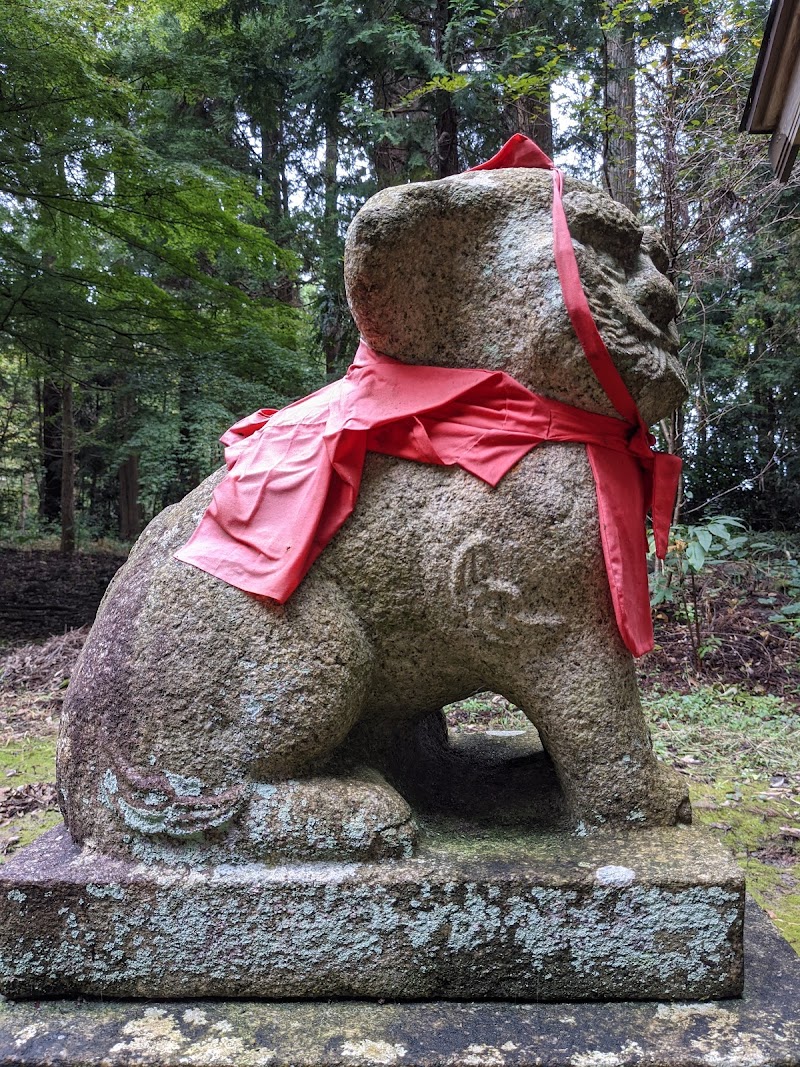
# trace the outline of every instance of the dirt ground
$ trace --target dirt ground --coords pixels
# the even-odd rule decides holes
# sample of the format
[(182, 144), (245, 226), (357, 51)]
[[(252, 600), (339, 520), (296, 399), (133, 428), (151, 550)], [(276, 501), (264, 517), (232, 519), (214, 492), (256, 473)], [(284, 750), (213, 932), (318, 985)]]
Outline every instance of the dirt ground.
[(126, 558), (120, 552), (100, 551), (82, 552), (66, 555), (46, 548), (20, 549), (0, 546), (0, 643), (19, 643), (23, 641), (41, 640), (50, 635), (65, 632), (92, 622), (106, 587)]
[(789, 618), (782, 622), (774, 621), (777, 613), (791, 600), (774, 568), (755, 569), (743, 563), (713, 567), (696, 580), (694, 601), (688, 605), (693, 617), (687, 621), (685, 607), (679, 600), (661, 605), (654, 615), (656, 648), (639, 662), (640, 681), (644, 688), (653, 687), (685, 693), (702, 684), (735, 685), (757, 695), (766, 693), (784, 698), (800, 707), (800, 626), (796, 629)]

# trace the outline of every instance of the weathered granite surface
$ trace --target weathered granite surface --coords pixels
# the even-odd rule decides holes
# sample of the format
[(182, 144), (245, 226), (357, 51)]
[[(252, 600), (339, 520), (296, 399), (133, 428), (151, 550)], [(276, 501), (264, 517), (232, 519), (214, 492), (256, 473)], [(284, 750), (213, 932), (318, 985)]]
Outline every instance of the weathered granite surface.
[[(558, 826), (659, 826), (689, 820), (688, 798), (683, 778), (656, 761), (640, 706), (632, 662), (616, 630), (600, 543), (594, 483), (582, 445), (542, 446), (525, 457), (494, 490), (465, 472), (370, 455), (356, 510), (285, 606), (261, 601), (172, 558), (201, 518), (219, 474), (152, 522), (108, 591), (66, 696), (59, 747), (58, 778), (62, 810), (75, 842), (118, 856), (150, 862), (217, 864), (324, 858), (356, 861), (412, 855), (418, 834), (400, 779), (414, 764), (408, 753), (446, 745), (439, 708), (483, 688), (501, 693), (523, 709), (541, 734), (564, 793)], [(549, 174), (515, 170), (473, 174), (383, 191), (361, 210), (348, 238), (345, 268), (354, 314), (367, 340), (403, 361), (504, 369), (536, 391), (592, 410), (610, 412), (568, 321), (553, 260)], [(610, 352), (648, 420), (668, 415), (684, 391), (675, 351), (675, 291), (659, 269), (664, 251), (627, 211), (584, 183), (566, 181), (565, 201), (582, 277)]]
[(800, 960), (759, 909), (749, 903), (745, 930), (746, 980), (742, 998), (705, 1003), (688, 1001), (673, 1003), (636, 1002), (559, 1004), (472, 1003), (442, 1002), (421, 1003), (197, 1001), (193, 1002), (68, 1001), (0, 1002), (0, 1063), (5, 1067), (223, 1067), (559, 1067), (798, 1067), (800, 1063)]
[(452, 821), (429, 826), (415, 858), (366, 864), (327, 862), (271, 866), (258, 864), (176, 869), (127, 862), (78, 849), (63, 829), (51, 831), (0, 869), (0, 991), (11, 996), (37, 996), (58, 993), (145, 997), (257, 996), (261, 997), (504, 998), (541, 1001), (735, 996), (742, 986), (743, 873), (711, 837), (684, 827), (607, 833), (586, 837), (483, 828)]

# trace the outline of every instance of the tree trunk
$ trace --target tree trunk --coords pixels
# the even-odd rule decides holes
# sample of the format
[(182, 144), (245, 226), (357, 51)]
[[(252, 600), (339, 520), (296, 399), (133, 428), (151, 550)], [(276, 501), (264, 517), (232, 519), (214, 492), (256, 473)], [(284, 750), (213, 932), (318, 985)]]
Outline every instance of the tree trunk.
[[(284, 130), (279, 113), (253, 123), (258, 127), (261, 144), (259, 171), (258, 175), (261, 196), (268, 208), (268, 228), (271, 236), (280, 246), (286, 246), (287, 240), (285, 217), (288, 212), (289, 187), (283, 148)], [(281, 271), (272, 289), (275, 299), (282, 303), (298, 305), (299, 295), (296, 280)]]
[(61, 537), (60, 548), (62, 553), (69, 554), (74, 553), (76, 542), (75, 515), (75, 430), (73, 400), (73, 384), (70, 378), (64, 377), (61, 394), (62, 453), (60, 509), (61, 513)]
[[(667, 276), (673, 285), (677, 286), (677, 271), (676, 262), (679, 239), (679, 219), (681, 214), (678, 185), (677, 123), (675, 115), (674, 56), (671, 43), (666, 46), (665, 58), (666, 80), (666, 98), (663, 118), (664, 138), (662, 181), (664, 204), (664, 218), (662, 232), (668, 255)], [(671, 451), (679, 455), (683, 455), (686, 403), (670, 416), (673, 429)], [(685, 472), (681, 477), (673, 517), (673, 524), (677, 524), (680, 520), (684, 499)], [(702, 415), (699, 425), (703, 448), (705, 448), (706, 422)]]
[[(134, 541), (141, 529), (141, 509), (139, 499), (140, 486), (139, 481), (139, 455), (131, 449), (120, 463), (118, 474), (118, 508), (119, 536), (122, 541)], [(124, 374), (118, 385), (120, 392), (116, 406), (116, 419), (119, 438), (125, 449), (132, 433), (136, 406), (135, 397), (132, 392), (130, 383)]]
[(39, 511), (42, 519), (49, 522), (58, 522), (60, 518), (62, 482), (61, 419), (61, 393), (56, 384), (50, 379), (44, 379), (39, 388), (40, 431), (41, 451), (41, 487), (39, 501)]
[(436, 118), (436, 146), (437, 178), (443, 178), (460, 173), (458, 153), (458, 123), (457, 114), (452, 102), (451, 94), (444, 92), (435, 92)]
[[(435, 124), (435, 170), (437, 178), (444, 178), (460, 172), (458, 153), (458, 116), (450, 93), (443, 90), (437, 90), (434, 94)], [(433, 40), (435, 57), (440, 64), (447, 65), (444, 48), (446, 32), (449, 25), (451, 16), (449, 0), (436, 0), (434, 15), (434, 29)]]
[[(670, 417), (671, 423), (671, 435), (672, 441), (669, 451), (680, 456), (683, 456), (683, 448), (686, 406), (684, 402)], [(684, 499), (685, 472), (681, 472), (675, 502), (672, 521), (673, 525), (680, 523)]]
[(184, 367), (180, 377), (179, 392), (179, 441), (177, 461), (178, 480), (174, 500), (178, 500), (196, 487), (202, 479), (199, 460), (196, 421), (196, 406), (201, 392), (200, 387), (189, 367)]
[[(378, 188), (382, 189), (393, 185), (405, 177), (411, 150), (409, 141), (394, 142), (385, 136), (374, 147), (372, 158)], [(395, 77), (391, 71), (384, 71), (373, 79), (373, 109), (384, 114), (391, 112), (408, 93), (419, 86), (419, 80)]]
[[(506, 105), (503, 110), (503, 128), (506, 139), (518, 132), (530, 138), (552, 159), (554, 149), (553, 140), (553, 124), (551, 106), (551, 88), (549, 84), (543, 85), (540, 94), (519, 97)], [(504, 17), (509, 33), (522, 34), (529, 30), (537, 20), (529, 5), (523, 4), (510, 4), (504, 12)], [(516, 73), (526, 73), (526, 66), (517, 66)]]
[(553, 159), (553, 111), (550, 106), (550, 96), (548, 92), (546, 97), (524, 96), (513, 102), (517, 117), (516, 127), (519, 132), (523, 133), (533, 141), (537, 142), (543, 153)]
[[(674, 55), (673, 45), (668, 43), (665, 52), (666, 90), (666, 105), (664, 119), (664, 139), (663, 188), (664, 210), (663, 236), (668, 254), (668, 266), (667, 275), (675, 285), (677, 277), (676, 263), (680, 238), (681, 222), (683, 212), (679, 197), (678, 176), (677, 120), (675, 112)], [(688, 229), (688, 216), (685, 221)]]
[(343, 340), (345, 333), (345, 317), (348, 313), (342, 289), (341, 268), (341, 242), (339, 232), (338, 192), (338, 170), (339, 156), (338, 123), (332, 116), (325, 125), (324, 210), (321, 231), (322, 280), (324, 293), (320, 317), (320, 331), (321, 343), (325, 358), (326, 374), (330, 378), (341, 372)]
[(19, 522), (19, 529), (24, 532), (27, 528), (27, 522), (30, 509), (30, 489), (31, 479), (30, 472), (25, 470), (22, 475), (22, 483), (21, 500)]
[(276, 227), (281, 220), (283, 200), (278, 162), (281, 134), (277, 121), (262, 120), (258, 125), (261, 145), (260, 150), (259, 183), (261, 199), (267, 204), (271, 220)]
[(538, 97), (526, 96), (518, 98), (504, 109), (504, 131), (506, 138), (518, 132), (532, 139), (542, 150), (547, 155), (552, 158), (554, 150), (553, 139), (553, 123), (549, 91), (546, 96)]
[(141, 527), (141, 511), (139, 501), (139, 458), (137, 454), (131, 452), (122, 463), (119, 469), (119, 533), (121, 541), (133, 541), (139, 534)]
[(632, 27), (623, 23), (618, 23), (607, 30), (604, 36), (604, 101), (605, 125), (603, 162), (604, 176), (609, 194), (633, 212), (638, 212), (638, 198), (636, 184), (636, 152), (637, 148), (636, 125), (636, 47)]

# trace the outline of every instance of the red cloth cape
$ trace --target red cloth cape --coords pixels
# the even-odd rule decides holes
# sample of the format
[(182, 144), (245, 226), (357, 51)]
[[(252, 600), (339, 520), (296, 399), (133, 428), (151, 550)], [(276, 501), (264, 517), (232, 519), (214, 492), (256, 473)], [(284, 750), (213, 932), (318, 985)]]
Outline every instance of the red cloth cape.
[(645, 516), (650, 509), (659, 556), (666, 554), (670, 519), (681, 466), (678, 457), (652, 452), (652, 439), (599, 334), (583, 292), (561, 200), (562, 176), (533, 142), (517, 134), (489, 161), (474, 170), (526, 165), (553, 170), (553, 215), (555, 256), (568, 314), (594, 372), (621, 418), (598, 415), (534, 394), (503, 372), (407, 365), (374, 352), (362, 341), (346, 377), (277, 412), (264, 408), (234, 425), (222, 438), (228, 470), (195, 532), (176, 557), (250, 593), (285, 602), (355, 507), (367, 450), (421, 462), (459, 466), (493, 486), (531, 449), (544, 442), (584, 442), (595, 480), (603, 551), (618, 628), (630, 652), (639, 656), (654, 646), (647, 582)]

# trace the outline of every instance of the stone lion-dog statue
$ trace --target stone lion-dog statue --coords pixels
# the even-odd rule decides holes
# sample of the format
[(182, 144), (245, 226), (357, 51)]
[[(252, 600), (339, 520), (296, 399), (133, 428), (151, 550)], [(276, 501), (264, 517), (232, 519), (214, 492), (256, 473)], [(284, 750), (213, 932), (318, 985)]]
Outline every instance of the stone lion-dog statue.
[[(537, 730), (559, 782), (569, 827), (668, 826), (691, 818), (682, 777), (656, 761), (640, 704), (633, 662), (616, 626), (599, 534), (595, 487), (583, 444), (563, 443), (535, 447), (493, 488), (463, 470), (369, 453), (355, 510), (285, 605), (257, 598), (173, 557), (199, 523), (224, 469), (151, 521), (108, 590), (66, 695), (58, 752), (58, 796), (75, 843), (125, 858), (216, 863), (320, 859), (365, 860), (411, 855), (419, 832), (392, 760), (413, 768), (414, 753), (448, 745), (441, 708), (484, 689), (500, 694), (522, 709)], [(615, 415), (570, 326), (553, 257), (550, 175), (540, 169), (500, 169), (382, 190), (361, 209), (347, 236), (345, 271), (352, 313), (364, 339), (377, 351), (407, 363), (505, 371), (529, 390), (593, 413)], [(676, 303), (661, 244), (630, 212), (587, 184), (566, 179), (562, 198), (584, 289), (605, 345), (647, 424), (670, 415), (686, 393), (677, 354)]]

